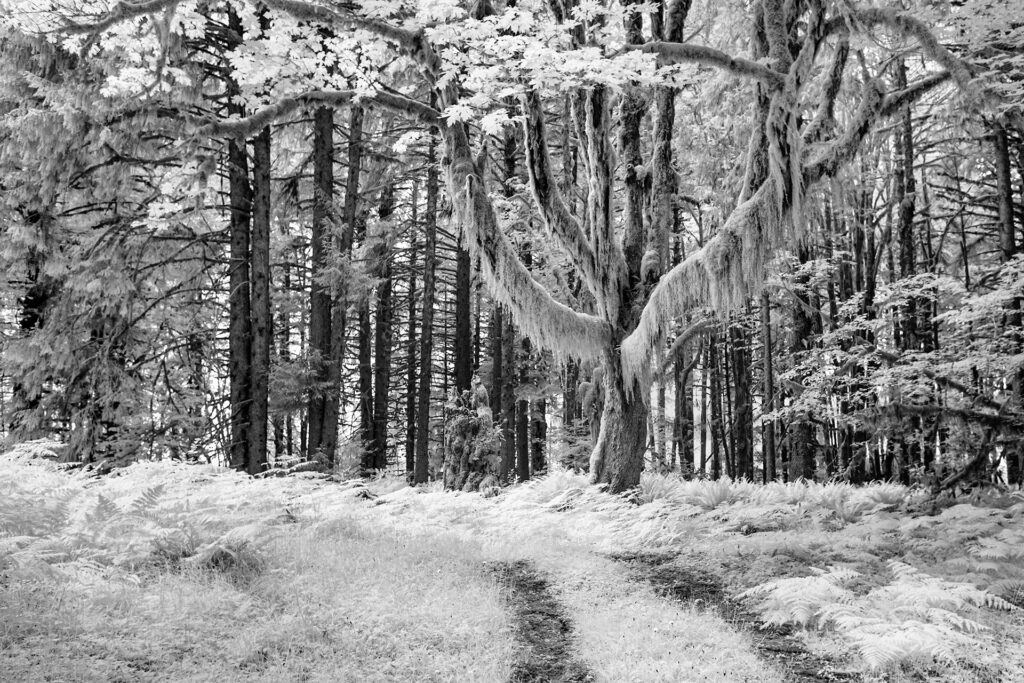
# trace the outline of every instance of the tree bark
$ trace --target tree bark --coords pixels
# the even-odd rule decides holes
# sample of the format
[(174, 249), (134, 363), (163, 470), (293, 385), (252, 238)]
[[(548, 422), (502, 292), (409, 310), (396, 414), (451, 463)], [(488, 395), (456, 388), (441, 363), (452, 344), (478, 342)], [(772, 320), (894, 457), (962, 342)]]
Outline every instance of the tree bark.
[[(321, 107), (314, 112), (313, 162), (314, 166), (312, 233), (311, 238), (312, 260), (312, 274), (310, 287), (309, 348), (313, 360), (312, 369), (314, 385), (310, 394), (307, 410), (309, 435), (306, 447), (306, 458), (312, 460), (322, 448), (330, 377), (332, 311), (331, 288), (324, 283), (324, 274), (328, 268), (329, 241), (331, 237), (329, 218), (333, 201), (333, 108)], [(333, 453), (327, 454), (328, 466), (333, 467)]]
[[(772, 357), (771, 313), (770, 298), (767, 291), (761, 291), (761, 318), (763, 353), (763, 368), (764, 398), (762, 406), (762, 413), (766, 414), (775, 410), (775, 401), (774, 372)], [(775, 421), (763, 419), (763, 449), (764, 471), (766, 483), (776, 479), (776, 464)]]
[(463, 392), (471, 390), (473, 361), (473, 341), (471, 323), (471, 261), (469, 253), (461, 244), (457, 247), (456, 260), (455, 333), (454, 355), (456, 392), (461, 396)]
[(229, 365), (231, 436), (229, 462), (234, 469), (247, 470), (250, 458), (249, 434), (251, 393), (252, 329), (249, 273), (250, 255), (250, 219), (252, 208), (252, 191), (249, 181), (247, 152), (233, 140), (228, 145), (229, 180), (231, 211), (230, 218), (229, 315)]
[[(815, 477), (818, 446), (813, 425), (808, 414), (795, 417), (789, 428), (788, 472), (790, 482), (802, 478), (812, 481)], [(809, 291), (809, 276), (803, 269), (794, 280), (792, 311), (793, 337), (790, 349), (794, 362), (798, 363), (805, 359), (812, 346), (813, 338), (813, 318), (816, 314), (812, 307), (812, 297)], [(810, 260), (809, 253), (806, 247), (800, 247), (798, 251), (799, 262), (803, 264)]]
[(754, 472), (753, 461), (753, 425), (749, 362), (751, 355), (748, 351), (749, 337), (741, 324), (733, 324), (729, 329), (731, 343), (734, 397), (733, 435), (735, 470), (735, 476), (752, 481)]
[[(1002, 262), (1006, 262), (1015, 257), (1017, 253), (1017, 244), (1014, 223), (1014, 206), (1010, 158), (1007, 132), (1001, 121), (996, 120), (993, 125), (993, 138), (995, 157), (999, 230), (999, 242)], [(1017, 444), (1006, 449), (1005, 456), (1008, 484), (1024, 484), (1024, 444)], [(1024, 344), (1022, 337), (1022, 318), (1020, 310), (1021, 300), (1015, 300), (1008, 306), (1007, 317), (1007, 325), (1014, 328), (1016, 345), (1018, 349)], [(1024, 371), (1017, 371), (1012, 379), (1014, 394), (1018, 405), (1024, 404)]]
[[(252, 194), (249, 178), (248, 156), (244, 146), (231, 139), (228, 143), (228, 169), (230, 206), (229, 303), (229, 361), (230, 429), (229, 464), (235, 469), (248, 470), (250, 458), (249, 434), (251, 393), (252, 336), (250, 285), (250, 250)], [(235, 12), (228, 13), (228, 25), (239, 41), (243, 33), (242, 22)], [(230, 115), (244, 116), (244, 109), (229, 97), (227, 108)], [(238, 94), (238, 85), (230, 78), (226, 83), (227, 94), (234, 96)]]
[(547, 427), (546, 415), (547, 409), (547, 401), (543, 399), (537, 399), (531, 403), (531, 471), (534, 476), (547, 470), (546, 453)]
[[(369, 465), (371, 470), (378, 471), (387, 469), (388, 431), (388, 416), (393, 329), (392, 290), (392, 254), (389, 244), (390, 237), (384, 237), (382, 243), (376, 253), (378, 259), (377, 268), (380, 279), (378, 287), (374, 339), (375, 362), (374, 367), (373, 438)], [(393, 186), (387, 186), (382, 192), (378, 215), (383, 222), (389, 220), (393, 212), (394, 204), (394, 195)]]
[(610, 492), (620, 492), (636, 486), (643, 468), (646, 447), (648, 410), (640, 386), (635, 384), (627, 389), (624, 383), (618, 350), (608, 352), (604, 365), (604, 402), (598, 439), (591, 456), (590, 475), (592, 483), (607, 484)]
[(438, 173), (436, 165), (435, 139), (432, 135), (428, 153), (428, 166), (426, 186), (426, 213), (424, 224), (423, 306), (421, 318), (419, 387), (417, 405), (417, 426), (414, 471), (414, 483), (423, 484), (429, 480), (429, 454), (430, 402), (432, 379), (433, 339), (432, 329), (435, 300), (436, 230), (438, 191)]
[(414, 180), (411, 201), (410, 256), (408, 290), (409, 294), (407, 328), (407, 363), (405, 467), (407, 480), (411, 483), (414, 479), (415, 465), (416, 432), (417, 370), (417, 347), (416, 324), (417, 249), (418, 245), (417, 231), (418, 219), (418, 184)]
[(516, 381), (515, 372), (515, 330), (507, 313), (503, 318), (504, 329), (502, 331), (502, 384), (500, 388), (502, 410), (501, 415), (502, 453), (501, 462), (499, 468), (499, 477), (502, 483), (507, 482), (514, 470), (516, 462), (515, 423), (516, 403), (514, 394)]
[[(330, 357), (328, 367), (328, 383), (322, 427), (321, 447), (329, 463), (334, 465), (336, 461), (342, 382), (343, 362), (345, 350), (349, 294), (346, 281), (338, 282), (334, 293), (331, 330)], [(356, 229), (360, 184), (360, 173), (362, 158), (363, 109), (355, 105), (350, 111), (349, 122), (349, 139), (347, 153), (347, 172), (344, 209), (344, 228), (337, 241), (338, 257), (347, 264), (351, 264), (351, 253)]]
[(247, 471), (251, 474), (262, 473), (267, 461), (270, 354), (272, 342), (272, 309), (270, 295), (271, 152), (271, 130), (267, 126), (253, 140), (253, 208), (251, 256), (252, 384), (252, 396), (250, 414), (250, 451)]

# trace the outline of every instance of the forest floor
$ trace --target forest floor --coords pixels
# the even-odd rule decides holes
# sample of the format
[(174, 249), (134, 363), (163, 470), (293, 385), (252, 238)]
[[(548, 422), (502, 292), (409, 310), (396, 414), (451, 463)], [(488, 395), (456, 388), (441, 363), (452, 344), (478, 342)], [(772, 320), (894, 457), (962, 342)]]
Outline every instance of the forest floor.
[(676, 477), (646, 475), (639, 489), (624, 497), (602, 493), (572, 473), (560, 472), (492, 495), (444, 493), (435, 486), (411, 488), (396, 480), (334, 482), (315, 476), (257, 480), (211, 467), (146, 462), (101, 478), (59, 468), (43, 444), (24, 444), (0, 459), (0, 679), (24, 681), (1024, 681), (1024, 497), (1009, 494), (935, 504), (922, 493), (900, 487), (685, 481)]

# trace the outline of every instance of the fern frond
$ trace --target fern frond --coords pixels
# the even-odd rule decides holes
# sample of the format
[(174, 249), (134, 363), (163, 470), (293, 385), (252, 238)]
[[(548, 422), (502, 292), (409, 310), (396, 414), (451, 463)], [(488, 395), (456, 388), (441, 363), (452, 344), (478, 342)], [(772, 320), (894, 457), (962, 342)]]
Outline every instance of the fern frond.
[(104, 525), (122, 513), (115, 503), (101, 494), (99, 494), (94, 508), (87, 518), (91, 524), (100, 525)]
[(158, 484), (147, 489), (134, 501), (130, 507), (132, 513), (139, 515), (145, 514), (151, 511), (158, 505), (162, 498), (165, 490), (165, 484)]

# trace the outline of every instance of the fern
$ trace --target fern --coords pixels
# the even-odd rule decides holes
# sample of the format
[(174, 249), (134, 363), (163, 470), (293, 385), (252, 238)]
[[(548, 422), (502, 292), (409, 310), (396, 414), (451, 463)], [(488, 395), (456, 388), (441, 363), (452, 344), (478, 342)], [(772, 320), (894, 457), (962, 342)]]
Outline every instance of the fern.
[(166, 488), (164, 484), (159, 484), (148, 488), (131, 504), (130, 509), (133, 514), (142, 515), (149, 513), (158, 505), (163, 495)]
[(745, 591), (739, 597), (761, 599), (755, 606), (767, 624), (793, 623), (808, 628), (833, 628), (852, 644), (870, 668), (876, 669), (911, 660), (936, 658), (954, 660), (958, 648), (981, 645), (973, 637), (987, 627), (962, 613), (973, 606), (1009, 610), (1017, 607), (998, 596), (968, 584), (953, 582), (927, 575), (905, 562), (889, 561), (888, 566), (894, 581), (857, 597), (843, 585), (859, 575), (850, 569), (817, 570), (814, 576), (774, 580)]
[(819, 625), (818, 619), (824, 607), (851, 602), (855, 596), (843, 584), (858, 576), (859, 572), (846, 568), (834, 568), (828, 571), (812, 568), (816, 575), (808, 577), (785, 578), (761, 584), (739, 594), (740, 599), (761, 598), (755, 607), (765, 618), (767, 625), (778, 625), (794, 623), (807, 628)]
[(93, 510), (87, 517), (88, 522), (93, 525), (103, 526), (122, 513), (116, 504), (100, 493), (97, 498), (97, 502)]

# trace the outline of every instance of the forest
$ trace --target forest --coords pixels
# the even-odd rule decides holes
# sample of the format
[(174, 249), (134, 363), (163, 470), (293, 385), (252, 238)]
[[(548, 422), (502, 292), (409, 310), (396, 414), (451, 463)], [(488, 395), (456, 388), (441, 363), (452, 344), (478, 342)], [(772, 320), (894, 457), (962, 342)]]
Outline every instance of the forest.
[(244, 680), (687, 681), (691, 680), (1012, 681), (1024, 674), (1024, 386), (1024, 0), (0, 0), (0, 533), (0, 666), (18, 680)]

